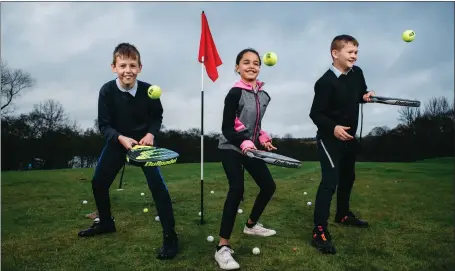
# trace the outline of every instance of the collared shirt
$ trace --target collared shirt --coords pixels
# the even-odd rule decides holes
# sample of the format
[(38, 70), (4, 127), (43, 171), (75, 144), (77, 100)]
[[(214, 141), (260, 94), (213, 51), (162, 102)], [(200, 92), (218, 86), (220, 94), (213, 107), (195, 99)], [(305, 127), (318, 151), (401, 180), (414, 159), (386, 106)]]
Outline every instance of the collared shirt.
[(330, 69), (336, 76), (338, 79), (342, 74), (347, 75), (350, 71), (354, 71), (351, 67), (347, 72), (343, 73), (339, 70), (332, 64), (330, 67)]
[(129, 93), (133, 96), (135, 96), (137, 91), (138, 86), (137, 79), (133, 87), (129, 90), (124, 89), (121, 85), (120, 82), (119, 78), (117, 78), (116, 81), (117, 86), (120, 90), (120, 91), (124, 92), (128, 92)]

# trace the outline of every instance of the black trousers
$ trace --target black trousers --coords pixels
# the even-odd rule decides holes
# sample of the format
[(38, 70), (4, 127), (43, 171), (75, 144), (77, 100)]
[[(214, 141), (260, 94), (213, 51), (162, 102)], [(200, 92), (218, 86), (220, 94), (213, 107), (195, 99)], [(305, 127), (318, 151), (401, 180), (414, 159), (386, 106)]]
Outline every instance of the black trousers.
[(226, 174), (229, 184), (229, 189), (224, 206), (220, 230), (219, 234), (221, 238), (230, 239), (239, 205), (244, 193), (244, 172), (243, 168), (245, 168), (260, 188), (260, 191), (256, 198), (253, 208), (249, 217), (252, 221), (257, 222), (274, 193), (276, 189), (276, 185), (266, 164), (260, 160), (247, 157), (233, 150), (220, 150), (221, 154), (222, 164)]
[(337, 191), (337, 200), (336, 217), (342, 217), (348, 214), (350, 208), (349, 203), (351, 193), (355, 178), (355, 163), (358, 144), (355, 139), (348, 142), (342, 142), (334, 139), (326, 140), (317, 137), (317, 144), (322, 174), (322, 178), (317, 191), (314, 213), (314, 222), (315, 226), (319, 226), (327, 227), (330, 213), (330, 209), (333, 195)]
[[(113, 182), (117, 174), (125, 162), (126, 156), (126, 150), (121, 144), (117, 143), (107, 142), (104, 148), (99, 159), (92, 181), (92, 188), (97, 208), (99, 213), (100, 223), (104, 221), (110, 221), (111, 215), (111, 209), (109, 193), (109, 189)], [(164, 233), (173, 233), (175, 225), (174, 216), (171, 199), (166, 185), (160, 171), (159, 167), (141, 167), (146, 178), (150, 191), (151, 191)]]

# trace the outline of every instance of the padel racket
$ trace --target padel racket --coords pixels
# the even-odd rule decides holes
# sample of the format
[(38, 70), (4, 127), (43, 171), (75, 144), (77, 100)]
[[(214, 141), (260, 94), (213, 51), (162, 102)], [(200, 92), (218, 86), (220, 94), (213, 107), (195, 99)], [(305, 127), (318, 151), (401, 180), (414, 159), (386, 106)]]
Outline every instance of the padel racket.
[(384, 104), (401, 106), (412, 107), (420, 107), (420, 101), (415, 100), (411, 100), (399, 98), (386, 97), (378, 96), (372, 96), (371, 98), (373, 103), (380, 103)]
[(297, 168), (301, 167), (301, 161), (282, 155), (266, 151), (260, 150), (249, 150), (245, 152), (248, 157), (249, 157), (263, 160), (265, 163), (273, 165), (278, 166), (289, 168)]
[(132, 149), (127, 152), (127, 161), (131, 164), (137, 166), (164, 166), (176, 163), (179, 156), (179, 154), (171, 150), (164, 148), (149, 146), (135, 145)]

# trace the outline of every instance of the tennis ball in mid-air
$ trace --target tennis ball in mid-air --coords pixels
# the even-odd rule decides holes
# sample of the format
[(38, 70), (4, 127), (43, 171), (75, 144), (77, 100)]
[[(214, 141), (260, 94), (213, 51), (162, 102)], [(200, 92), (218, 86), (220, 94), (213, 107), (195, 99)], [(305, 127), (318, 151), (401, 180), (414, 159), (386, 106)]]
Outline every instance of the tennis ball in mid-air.
[(149, 98), (153, 99), (157, 99), (161, 97), (162, 91), (160, 87), (156, 85), (153, 85), (148, 88), (148, 94)]
[(145, 213), (149, 212), (148, 211), (148, 208), (144, 208), (143, 211)]
[(277, 62), (278, 58), (276, 54), (277, 53), (271, 52), (267, 52), (263, 57), (263, 61), (265, 65), (270, 66), (274, 66)]
[(407, 30), (402, 33), (402, 39), (406, 42), (410, 42), (414, 40), (415, 38), (415, 32), (412, 30)]

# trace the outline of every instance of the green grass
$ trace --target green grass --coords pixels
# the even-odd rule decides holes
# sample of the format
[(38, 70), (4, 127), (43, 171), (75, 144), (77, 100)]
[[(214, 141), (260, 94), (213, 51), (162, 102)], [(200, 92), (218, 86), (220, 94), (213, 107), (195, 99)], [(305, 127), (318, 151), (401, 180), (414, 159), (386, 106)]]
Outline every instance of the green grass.
[[(162, 243), (161, 228), (159, 222), (154, 221), (155, 207), (141, 170), (133, 167), (126, 168), (125, 177), (125, 191), (116, 191), (120, 174), (111, 189), (112, 210), (117, 222), (117, 233), (88, 239), (79, 239), (76, 232), (92, 224), (84, 215), (95, 210), (90, 181), (93, 169), (16, 172), (2, 172), (2, 270), (219, 270), (213, 258), (215, 244), (205, 240), (209, 234), (217, 238), (223, 206), (228, 187), (220, 163), (205, 164), (205, 225), (199, 225), (200, 181), (200, 164), (179, 164), (161, 168), (173, 200), (182, 252), (172, 261), (160, 261), (155, 258), (156, 250)], [(277, 230), (277, 236), (266, 238), (245, 236), (241, 232), (259, 188), (247, 174), (245, 185), (245, 201), (240, 204), (245, 213), (238, 215), (231, 241), (236, 258), (244, 270), (455, 270), (454, 259), (453, 205), (454, 201), (453, 176), (453, 158), (410, 163), (357, 163), (357, 177), (351, 203), (352, 209), (370, 222), (372, 227), (368, 229), (345, 228), (333, 224), (334, 207), (331, 212), (330, 227), (338, 253), (334, 255), (321, 255), (310, 246), (313, 206), (308, 207), (305, 202), (314, 200), (320, 177), (319, 164), (315, 162), (308, 162), (299, 170), (270, 167), (277, 184), (277, 191), (260, 220), (263, 224)], [(253, 255), (250, 250), (257, 245), (261, 250), (261, 255)], [(141, 211), (146, 207), (150, 208), (148, 214)], [(88, 200), (88, 205), (81, 205), (82, 200)], [(146, 196), (139, 196), (142, 191)]]

